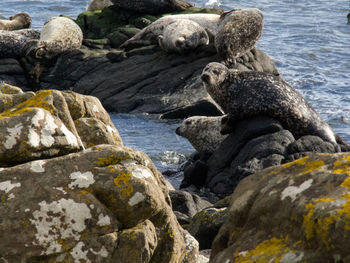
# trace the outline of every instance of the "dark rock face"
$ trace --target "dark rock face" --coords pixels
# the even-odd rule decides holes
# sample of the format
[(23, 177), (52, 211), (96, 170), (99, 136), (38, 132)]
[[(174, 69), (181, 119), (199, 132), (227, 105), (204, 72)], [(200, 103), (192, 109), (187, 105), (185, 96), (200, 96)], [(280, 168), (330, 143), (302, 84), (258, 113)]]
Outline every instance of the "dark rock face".
[(304, 136), (296, 140), (292, 134), (287, 130), (283, 129), (282, 125), (274, 119), (264, 116), (261, 116), (237, 122), (235, 128), (229, 136), (224, 140), (216, 151), (210, 155), (206, 154), (201, 155), (185, 168), (183, 181), (181, 187), (185, 188), (192, 184), (199, 188), (206, 188), (220, 198), (230, 195), (234, 190), (237, 185), (244, 177), (271, 166), (279, 165), (285, 163), (298, 159), (312, 153), (335, 153), (343, 151), (340, 146), (327, 142), (316, 136)]

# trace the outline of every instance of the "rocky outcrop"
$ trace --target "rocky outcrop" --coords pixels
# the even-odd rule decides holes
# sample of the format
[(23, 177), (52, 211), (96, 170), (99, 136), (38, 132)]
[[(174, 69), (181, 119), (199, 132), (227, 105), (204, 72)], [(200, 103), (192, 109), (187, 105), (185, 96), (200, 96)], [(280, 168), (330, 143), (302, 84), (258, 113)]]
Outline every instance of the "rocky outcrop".
[[(199, 77), (202, 70), (209, 62), (220, 61), (214, 46), (199, 49), (186, 55), (172, 54), (167, 54), (157, 46), (147, 46), (130, 50), (126, 52), (117, 48), (122, 43), (134, 35), (142, 28), (155, 21), (158, 17), (138, 14), (134, 12), (108, 7), (101, 11), (85, 12), (78, 17), (77, 21), (84, 33), (84, 46), (81, 50), (68, 51), (60, 55), (57, 59), (45, 60), (32, 59), (28, 57), (17, 60), (13, 59), (0, 59), (0, 79), (26, 90), (48, 89), (71, 90), (83, 94), (98, 97), (108, 111), (123, 113), (138, 113), (142, 112), (153, 113), (164, 113), (163, 118), (177, 118), (200, 114), (210, 116), (221, 115), (221, 111), (209, 97)], [(267, 72), (278, 73), (274, 63), (268, 56), (258, 49), (254, 49), (237, 60), (237, 69), (256, 70)], [(200, 9), (190, 8), (187, 12), (194, 13), (203, 12), (222, 13), (222, 10), (214, 9)]]
[(348, 245), (350, 236), (349, 229), (350, 220), (349, 213), (349, 178), (350, 156), (347, 152), (336, 154), (314, 154), (283, 165), (266, 169), (242, 180), (233, 194), (228, 219), (220, 230), (213, 243), (210, 261), (214, 263), (229, 262), (270, 262), (274, 261), (283, 262), (347, 262), (350, 257)]
[[(0, 118), (0, 133), (4, 139), (0, 145), (0, 196), (2, 205), (0, 207), (0, 258), (5, 262), (134, 262), (196, 262), (198, 255), (198, 242), (179, 225), (173, 212), (166, 182), (147, 155), (123, 146), (122, 141), (108, 114), (97, 99), (72, 92), (62, 92), (55, 90), (48, 90), (35, 92), (23, 92), (18, 88), (3, 83), (0, 87), (2, 100)], [(88, 149), (83, 150), (83, 144)]]

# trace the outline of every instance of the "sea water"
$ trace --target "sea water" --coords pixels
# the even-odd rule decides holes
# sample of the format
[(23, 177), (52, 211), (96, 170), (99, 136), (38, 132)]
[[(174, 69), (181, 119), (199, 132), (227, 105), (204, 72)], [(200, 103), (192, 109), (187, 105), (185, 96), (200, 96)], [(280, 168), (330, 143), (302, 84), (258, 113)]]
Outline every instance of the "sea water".
[[(238, 0), (193, 0), (197, 7), (218, 7), (228, 10), (235, 8), (249, 8), (256, 7), (262, 10), (264, 14), (264, 28), (262, 37), (258, 44), (259, 48), (269, 55), (275, 62), (280, 72), (286, 80), (304, 96), (307, 100), (333, 128), (340, 135), (350, 143), (350, 27), (347, 23), (346, 17), (349, 12), (349, 1), (305, 0), (301, 1), (289, 0), (252, 0), (248, 1)], [(174, 133), (179, 121), (161, 121), (152, 116), (146, 115), (110, 114), (120, 133), (125, 145), (145, 152), (150, 155), (158, 167), (162, 171), (174, 169), (194, 150), (188, 142)], [(0, 0), (0, 12), (5, 18), (21, 11), (29, 12), (33, 20), (33, 28), (41, 28), (45, 21), (51, 17), (63, 14), (74, 18), (86, 9), (89, 0)]]

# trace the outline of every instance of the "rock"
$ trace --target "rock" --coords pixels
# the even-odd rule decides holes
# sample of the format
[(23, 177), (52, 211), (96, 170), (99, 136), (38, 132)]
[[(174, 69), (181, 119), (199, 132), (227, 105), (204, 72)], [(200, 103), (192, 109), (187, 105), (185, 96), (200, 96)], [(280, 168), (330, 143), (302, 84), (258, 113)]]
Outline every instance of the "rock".
[(106, 126), (101, 120), (94, 118), (81, 118), (77, 120), (76, 119), (75, 123), (78, 133), (81, 138), (85, 148), (88, 148), (96, 145), (103, 144), (119, 145), (122, 144), (122, 141), (118, 131), (110, 126)]
[(177, 211), (182, 213), (186, 215), (191, 218), (192, 217), (198, 212), (212, 205), (210, 202), (203, 200), (197, 195), (188, 193), (189, 192), (179, 190), (175, 190), (169, 192), (171, 200), (172, 206), (173, 211)]
[(278, 258), (280, 262), (346, 262), (350, 257), (348, 244), (350, 236), (349, 232), (350, 218), (348, 212), (350, 190), (349, 185), (350, 154), (346, 153), (336, 154), (314, 154), (284, 165), (269, 168), (243, 179), (237, 187), (232, 196), (232, 203), (229, 209), (228, 219), (221, 228), (213, 243), (210, 261), (214, 263), (231, 262), (274, 261)]
[(87, 11), (92, 11), (101, 10), (106, 7), (113, 5), (113, 3), (109, 0), (92, 0), (89, 5), (87, 9)]
[(29, 162), (9, 168), (1, 168), (0, 194), (2, 202), (0, 213), (3, 217), (0, 221), (0, 254), (3, 260), (9, 262), (33, 261), (58, 262), (88, 261), (93, 262), (148, 262), (152, 257), (152, 262), (194, 262), (198, 255), (198, 242), (179, 226), (170, 208), (170, 200), (164, 179), (146, 154), (122, 146), (100, 145), (80, 152), (54, 158)]
[(218, 232), (220, 227), (226, 222), (228, 213), (227, 208), (221, 208), (219, 209), (211, 207), (210, 208), (206, 208), (196, 214), (192, 219), (190, 223), (186, 228), (192, 236), (198, 240), (200, 250), (206, 249), (210, 249), (213, 241)]

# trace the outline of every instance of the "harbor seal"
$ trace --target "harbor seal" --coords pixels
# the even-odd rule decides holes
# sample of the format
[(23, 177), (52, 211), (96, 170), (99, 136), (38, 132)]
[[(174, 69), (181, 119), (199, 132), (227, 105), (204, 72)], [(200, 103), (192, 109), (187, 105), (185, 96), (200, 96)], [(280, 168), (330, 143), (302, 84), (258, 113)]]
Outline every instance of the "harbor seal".
[(221, 21), (219, 25), (215, 39), (215, 45), (217, 52), (224, 60), (227, 65), (235, 64), (235, 59), (243, 55), (254, 47), (261, 36), (263, 27), (263, 21), (264, 21), (262, 12), (259, 9), (253, 8), (244, 10), (238, 9), (234, 9), (231, 11), (224, 13), (221, 17)]
[[(213, 42), (218, 29), (218, 25), (220, 21), (220, 15), (214, 14), (186, 14), (184, 15), (173, 15), (162, 17), (143, 29), (134, 36), (128, 40), (123, 43), (120, 47), (129, 50), (133, 48), (148, 45), (152, 45), (159, 44), (159, 36), (163, 36), (164, 40), (164, 34), (170, 34), (171, 30), (177, 30), (175, 35), (186, 38), (191, 39), (193, 35), (200, 35), (201, 32), (206, 31), (209, 38), (209, 42)], [(170, 43), (175, 43), (178, 41), (172, 37), (166, 37), (166, 42), (169, 47), (173, 45)], [(179, 24), (185, 24), (187, 28), (185, 36), (181, 36), (182, 30)], [(180, 48), (176, 48), (171, 50), (177, 52), (178, 52)], [(183, 22), (178, 22), (178, 20), (183, 20)], [(176, 22), (173, 26), (170, 25)], [(185, 41), (179, 39), (180, 41), (185, 42)], [(192, 47), (196, 45), (191, 44)], [(170, 26), (170, 29), (166, 28)], [(163, 39), (163, 43), (165, 42)]]
[(221, 123), (223, 116), (216, 117), (194, 116), (184, 120), (176, 130), (176, 134), (177, 134), (189, 140), (193, 147), (199, 152), (214, 152), (218, 148), (221, 143), (227, 136), (220, 133)]
[(4, 30), (11, 31), (20, 29), (29, 28), (31, 24), (31, 18), (27, 13), (21, 12), (22, 13), (18, 13), (10, 17), (9, 20), (0, 20), (0, 30)]
[(165, 51), (171, 53), (171, 52), (184, 53), (195, 49), (201, 46), (205, 46), (209, 44), (209, 37), (205, 29), (195, 22), (187, 19), (179, 19), (171, 23), (164, 29), (163, 34), (158, 36), (158, 42), (160, 47)]
[(87, 9), (87, 11), (92, 11), (101, 10), (106, 7), (113, 5), (112, 1), (110, 0), (92, 0), (89, 5)]
[(279, 76), (263, 72), (230, 70), (224, 64), (212, 62), (208, 64), (204, 69), (201, 75), (201, 78), (209, 94), (222, 108), (229, 116), (229, 122), (234, 125), (239, 120), (255, 116), (265, 115), (280, 121), (284, 128), (288, 130), (297, 138), (306, 135), (316, 135), (329, 142), (336, 143), (336, 136), (331, 128), (297, 91), (290, 86)]
[(32, 40), (26, 44), (27, 54), (35, 57), (41, 59), (41, 58), (50, 59), (56, 56), (65, 51), (74, 49), (78, 49), (82, 46), (83, 34), (79, 26), (75, 22), (68, 18), (64, 17), (53, 17), (45, 23), (41, 31), (40, 38), (39, 40)]
[(140, 12), (140, 13), (156, 15), (173, 12), (182, 11), (186, 10), (186, 9), (194, 6), (194, 4), (189, 3), (182, 0), (141, 0), (143, 1), (137, 0), (111, 0), (115, 6), (126, 9), (132, 11)]

